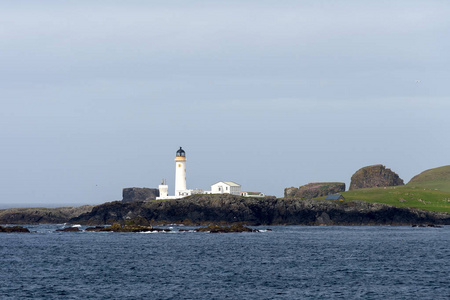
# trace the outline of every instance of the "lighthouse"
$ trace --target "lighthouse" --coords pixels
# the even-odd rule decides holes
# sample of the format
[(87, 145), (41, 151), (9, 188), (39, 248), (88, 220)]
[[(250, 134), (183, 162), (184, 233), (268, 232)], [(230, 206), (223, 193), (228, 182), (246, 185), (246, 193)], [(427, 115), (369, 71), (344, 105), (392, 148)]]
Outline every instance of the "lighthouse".
[(175, 165), (176, 163), (175, 176), (175, 196), (185, 196), (189, 194), (186, 187), (186, 158), (185, 151), (184, 151), (181, 146), (180, 149), (176, 152)]

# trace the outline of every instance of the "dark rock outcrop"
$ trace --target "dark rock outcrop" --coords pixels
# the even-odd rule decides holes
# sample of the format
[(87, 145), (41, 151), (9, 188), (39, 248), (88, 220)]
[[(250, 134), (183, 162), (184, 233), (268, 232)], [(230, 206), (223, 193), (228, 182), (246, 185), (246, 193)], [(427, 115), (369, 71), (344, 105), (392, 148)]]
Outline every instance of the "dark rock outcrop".
[(155, 200), (157, 196), (158, 198), (159, 196), (159, 190), (154, 188), (141, 188), (134, 187), (130, 188), (124, 188), (123, 191), (123, 197), (122, 202), (126, 203), (131, 202), (135, 202), (146, 201)]
[(369, 166), (359, 169), (351, 178), (351, 182), (349, 190), (353, 190), (365, 188), (385, 187), (390, 186), (395, 186), (404, 185), (403, 180), (396, 173), (382, 165), (372, 165), (374, 166)]
[(201, 232), (218, 233), (231, 233), (252, 232), (259, 232), (258, 230), (252, 229), (248, 227), (246, 227), (241, 224), (234, 224), (230, 226), (227, 226), (210, 225), (206, 227), (202, 227), (194, 230), (197, 232)]
[(318, 183), (310, 183), (306, 185), (300, 186), (298, 189), (293, 187), (285, 189), (284, 196), (287, 197), (292, 197), (304, 199), (310, 199), (318, 197), (325, 196), (332, 194), (340, 193), (345, 191), (345, 183), (333, 182), (320, 182)]
[(119, 202), (112, 202), (97, 206), (90, 212), (70, 220), (71, 223), (82, 224), (110, 224), (140, 217), (147, 219), (152, 224), (182, 223), (192, 225), (226, 223), (242, 223), (256, 225), (296, 224), (301, 225), (399, 225), (406, 225), (427, 223), (440, 224), (450, 224), (450, 215), (445, 213), (437, 213), (408, 208), (401, 208), (378, 203), (372, 203), (355, 201), (351, 202), (336, 202), (313, 200), (306, 200), (291, 198), (279, 199), (275, 198), (255, 199), (225, 194), (221, 195), (195, 195), (181, 199), (160, 201), (123, 203)]
[(26, 228), (19, 226), (0, 226), (0, 232), (7, 233), (30, 233), (30, 231)]
[(102, 226), (97, 226), (93, 227), (89, 227), (84, 230), (86, 231), (99, 232), (103, 230), (106, 227)]
[(87, 212), (91, 211), (94, 206), (90, 205), (85, 205), (78, 207), (69, 207), (47, 208), (22, 208), (4, 209), (0, 210), (0, 224), (52, 224), (65, 223), (70, 219), (80, 215)]
[(284, 193), (284, 197), (295, 197), (295, 195), (299, 189), (300, 188), (291, 187), (289, 188), (285, 188)]
[(161, 231), (165, 232), (169, 232), (172, 230), (168, 229), (155, 228), (151, 226), (134, 225), (129, 225), (117, 223), (115, 223), (110, 226), (104, 227), (99, 226), (86, 228), (86, 231), (103, 232), (161, 232)]
[(77, 227), (67, 227), (62, 229), (58, 229), (55, 231), (68, 232), (80, 232), (79, 228)]

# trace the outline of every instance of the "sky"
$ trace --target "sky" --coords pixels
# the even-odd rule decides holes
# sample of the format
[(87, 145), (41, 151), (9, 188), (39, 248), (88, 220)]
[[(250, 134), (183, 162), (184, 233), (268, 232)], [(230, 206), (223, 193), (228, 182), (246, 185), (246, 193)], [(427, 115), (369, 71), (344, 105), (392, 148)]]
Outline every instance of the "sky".
[(0, 208), (35, 206), (55, 207), (102, 203), (122, 199), (122, 189), (128, 187), (157, 187), (163, 178), (167, 179), (170, 195), (174, 190), (175, 154), (181, 145), (187, 153), (187, 187), (207, 189), (217, 181), (234, 181), (241, 184), (243, 191), (257, 191), (282, 198), (285, 188), (314, 182), (337, 181), (349, 185), (352, 174), (365, 165), (382, 164), (396, 172), (406, 182), (424, 170), (449, 164), (450, 92), (450, 1), (334, 1), (330, 0), (278, 1), (257, 0), (239, 1), (132, 0), (122, 1), (44, 1), (1, 1), (0, 9)]

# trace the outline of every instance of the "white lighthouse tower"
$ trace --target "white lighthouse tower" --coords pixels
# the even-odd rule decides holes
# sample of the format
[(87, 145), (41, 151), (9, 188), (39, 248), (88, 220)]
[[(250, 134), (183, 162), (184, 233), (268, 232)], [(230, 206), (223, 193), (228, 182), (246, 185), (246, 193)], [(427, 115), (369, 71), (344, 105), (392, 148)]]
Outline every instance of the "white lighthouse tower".
[(184, 151), (181, 146), (180, 148), (176, 153), (175, 164), (176, 162), (175, 179), (175, 196), (186, 196), (190, 194), (186, 187), (186, 160), (185, 151)]

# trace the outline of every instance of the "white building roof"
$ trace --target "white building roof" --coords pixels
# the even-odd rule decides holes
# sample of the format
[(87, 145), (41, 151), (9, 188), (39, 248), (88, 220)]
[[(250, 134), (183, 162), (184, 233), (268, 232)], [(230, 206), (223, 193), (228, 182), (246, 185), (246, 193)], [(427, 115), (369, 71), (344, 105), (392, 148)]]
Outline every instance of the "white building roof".
[(241, 186), (241, 185), (231, 181), (228, 181), (226, 182), (223, 183), (230, 185), (228, 186)]
[(223, 183), (230, 186), (240, 187), (241, 185), (238, 184), (234, 182), (230, 181), (221, 181), (214, 184), (215, 185), (221, 183)]

